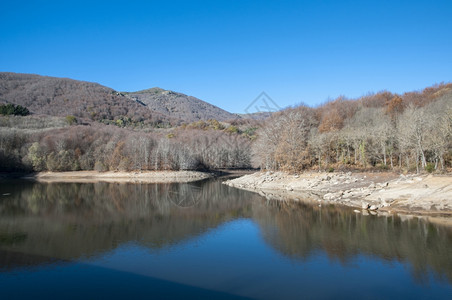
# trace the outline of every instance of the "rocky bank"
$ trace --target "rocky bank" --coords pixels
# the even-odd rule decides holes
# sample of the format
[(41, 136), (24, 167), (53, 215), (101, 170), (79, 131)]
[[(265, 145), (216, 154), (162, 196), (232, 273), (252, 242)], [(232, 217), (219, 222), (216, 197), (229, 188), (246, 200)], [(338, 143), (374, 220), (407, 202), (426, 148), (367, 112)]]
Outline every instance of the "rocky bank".
[(432, 214), (452, 217), (452, 175), (399, 175), (392, 173), (317, 173), (289, 174), (282, 172), (259, 172), (224, 182), (224, 183), (231, 186), (257, 192), (267, 197), (285, 200), (308, 201), (319, 205), (326, 204), (339, 204), (357, 208), (356, 212), (368, 213), (389, 212), (402, 212), (420, 214)]

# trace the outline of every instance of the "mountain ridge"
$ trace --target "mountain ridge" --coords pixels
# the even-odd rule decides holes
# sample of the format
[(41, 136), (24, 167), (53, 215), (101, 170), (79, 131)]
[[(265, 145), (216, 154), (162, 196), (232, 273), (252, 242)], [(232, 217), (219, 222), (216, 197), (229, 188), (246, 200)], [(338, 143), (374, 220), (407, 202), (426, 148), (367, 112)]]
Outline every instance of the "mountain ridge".
[(203, 120), (215, 119), (219, 121), (225, 121), (240, 118), (237, 114), (231, 113), (216, 106), (193, 96), (157, 87), (133, 92), (122, 92), (127, 96), (136, 101), (145, 105), (152, 110), (166, 115), (170, 115), (186, 122), (191, 122)]
[(119, 119), (126, 120), (135, 124), (151, 124), (155, 126), (161, 126), (165, 124), (178, 125), (182, 123), (189, 123), (201, 120), (214, 119), (220, 121), (255, 118), (257, 116), (231, 113), (212, 104), (192, 96), (158, 87), (151, 88), (133, 92), (119, 92), (111, 88), (98, 83), (59, 77), (45, 76), (36, 74), (5, 72), (0, 72), (0, 103), (10, 103), (27, 107), (32, 113), (59, 116), (73, 115), (79, 118), (89, 119), (106, 123), (113, 122)]

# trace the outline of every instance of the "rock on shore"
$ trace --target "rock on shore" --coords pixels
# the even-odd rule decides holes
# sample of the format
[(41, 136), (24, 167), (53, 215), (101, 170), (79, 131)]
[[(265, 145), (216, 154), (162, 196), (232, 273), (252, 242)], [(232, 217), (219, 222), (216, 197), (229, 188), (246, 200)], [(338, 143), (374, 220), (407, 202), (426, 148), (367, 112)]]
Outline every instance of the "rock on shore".
[(399, 175), (391, 173), (317, 173), (289, 174), (282, 172), (259, 172), (224, 182), (227, 185), (257, 192), (266, 196), (279, 197), (285, 199), (301, 199), (311, 201), (316, 200), (320, 203), (335, 203), (358, 208), (368, 211), (397, 211), (427, 213), (439, 213), (452, 214), (452, 175)]

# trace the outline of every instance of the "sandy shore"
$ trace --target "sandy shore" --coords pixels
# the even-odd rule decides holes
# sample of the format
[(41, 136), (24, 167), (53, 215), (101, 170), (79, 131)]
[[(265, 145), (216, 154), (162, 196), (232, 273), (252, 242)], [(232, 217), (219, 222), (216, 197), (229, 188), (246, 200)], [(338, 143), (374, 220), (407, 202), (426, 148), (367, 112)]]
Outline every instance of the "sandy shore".
[(224, 182), (226, 185), (257, 192), (267, 197), (283, 200), (291, 199), (292, 200), (313, 202), (317, 205), (334, 204), (340, 204), (356, 208), (355, 213), (372, 214), (398, 212), (417, 215), (426, 215), (452, 218), (452, 175), (399, 175), (392, 173), (307, 173), (292, 175), (281, 172), (259, 172)]
[(77, 171), (73, 172), (46, 172), (36, 173), (32, 175), (28, 175), (23, 178), (27, 179), (36, 180), (42, 182), (95, 182), (99, 181), (108, 182), (128, 182), (159, 183), (182, 182), (190, 182), (205, 179), (213, 176), (214, 174), (195, 171), (165, 171), (131, 172), (108, 172), (86, 171)]

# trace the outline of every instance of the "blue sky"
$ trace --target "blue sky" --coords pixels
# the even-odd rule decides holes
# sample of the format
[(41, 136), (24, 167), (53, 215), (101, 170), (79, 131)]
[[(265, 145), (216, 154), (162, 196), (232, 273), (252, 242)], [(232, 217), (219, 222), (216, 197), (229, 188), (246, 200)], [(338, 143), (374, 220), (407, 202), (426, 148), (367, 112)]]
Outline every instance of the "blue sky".
[(120, 91), (135, 91), (157, 86), (192, 95), (233, 112), (242, 112), (263, 90), (281, 107), (303, 103), (314, 106), (341, 95), (352, 98), (371, 92), (386, 90), (399, 93), (421, 89), (435, 83), (452, 81), (452, 0), (415, 1), (248, 1), (244, 0), (214, 1), (0, 1), (0, 71), (31, 73), (97, 82)]

